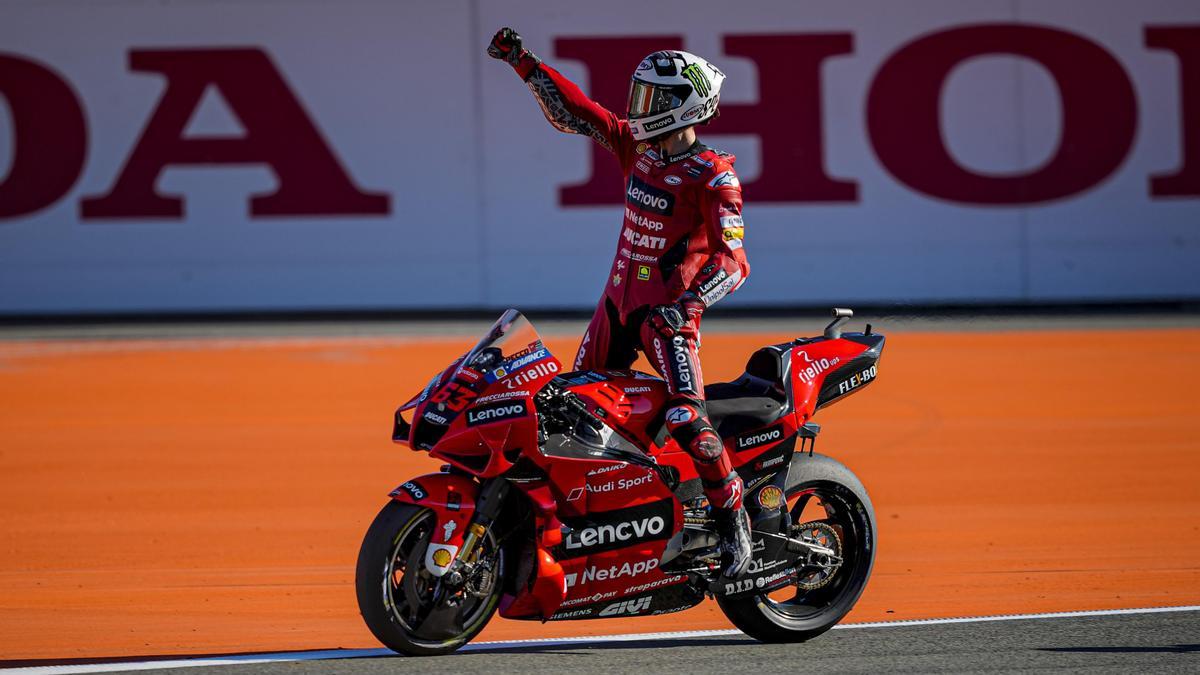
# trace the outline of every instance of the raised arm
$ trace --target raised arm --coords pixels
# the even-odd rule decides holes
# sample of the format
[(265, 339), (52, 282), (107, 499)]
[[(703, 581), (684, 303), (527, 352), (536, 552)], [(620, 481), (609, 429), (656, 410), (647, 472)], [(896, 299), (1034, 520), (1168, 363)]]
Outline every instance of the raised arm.
[(624, 148), (628, 146), (631, 138), (628, 124), (613, 113), (589, 98), (575, 84), (523, 47), (520, 35), (506, 27), (497, 32), (488, 47), (488, 55), (509, 63), (528, 86), (551, 125), (563, 132), (588, 136), (624, 161)]

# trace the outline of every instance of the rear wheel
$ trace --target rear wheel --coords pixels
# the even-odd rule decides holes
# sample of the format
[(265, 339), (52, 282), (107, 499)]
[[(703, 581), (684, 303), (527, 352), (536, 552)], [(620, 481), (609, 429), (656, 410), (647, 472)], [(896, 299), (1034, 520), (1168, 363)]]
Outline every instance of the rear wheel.
[(368, 530), (359, 553), (356, 575), (356, 589), (360, 611), (368, 627), (378, 640), (392, 650), (409, 655), (433, 655), (449, 653), (459, 648), (480, 632), (494, 613), (500, 597), (504, 568), (504, 556), (489, 533), (485, 538), (480, 559), (462, 587), (452, 588), (425, 568), (424, 560), (436, 523), (434, 513), (428, 509), (390, 501), (380, 512)]
[(789, 536), (833, 549), (837, 556), (821, 565), (804, 568), (794, 584), (769, 593), (729, 599), (718, 597), (718, 602), (726, 616), (743, 632), (763, 642), (800, 642), (817, 636), (833, 627), (850, 611), (862, 593), (872, 570), (876, 545), (876, 528), (873, 507), (861, 482), (845, 467), (831, 458), (819, 455), (795, 457), (790, 468), (787, 494), (793, 523)]

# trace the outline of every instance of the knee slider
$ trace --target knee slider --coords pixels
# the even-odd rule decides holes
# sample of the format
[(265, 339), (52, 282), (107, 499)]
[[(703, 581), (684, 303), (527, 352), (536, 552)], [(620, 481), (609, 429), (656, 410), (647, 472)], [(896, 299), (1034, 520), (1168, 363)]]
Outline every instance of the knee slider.
[(704, 463), (711, 463), (720, 459), (724, 451), (721, 440), (709, 422), (703, 401), (685, 398), (671, 400), (665, 416), (666, 425), (672, 437), (697, 460)]

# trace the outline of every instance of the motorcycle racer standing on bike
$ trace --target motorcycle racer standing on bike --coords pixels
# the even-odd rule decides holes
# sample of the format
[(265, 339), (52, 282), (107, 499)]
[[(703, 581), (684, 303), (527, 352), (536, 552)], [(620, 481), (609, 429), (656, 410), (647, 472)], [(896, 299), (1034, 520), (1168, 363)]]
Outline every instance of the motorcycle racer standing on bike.
[(742, 504), (743, 485), (707, 415), (698, 352), (700, 341), (699, 324), (704, 311), (745, 282), (750, 270), (743, 249), (742, 197), (732, 155), (707, 147), (698, 141), (693, 127), (716, 116), (724, 74), (702, 58), (682, 51), (658, 51), (643, 59), (632, 76), (627, 119), (623, 119), (591, 100), (574, 84), (522, 46), (521, 36), (507, 26), (496, 33), (488, 47), (489, 56), (509, 62), (531, 90), (549, 122), (560, 131), (588, 136), (617, 157), (625, 178), (625, 205), (622, 232), (604, 294), (581, 343), (574, 366), (578, 370), (631, 368), (640, 349), (666, 381), (672, 398), (666, 404), (665, 423), (674, 440), (693, 457), (720, 534), (724, 575), (741, 576), (752, 557), (749, 519)]

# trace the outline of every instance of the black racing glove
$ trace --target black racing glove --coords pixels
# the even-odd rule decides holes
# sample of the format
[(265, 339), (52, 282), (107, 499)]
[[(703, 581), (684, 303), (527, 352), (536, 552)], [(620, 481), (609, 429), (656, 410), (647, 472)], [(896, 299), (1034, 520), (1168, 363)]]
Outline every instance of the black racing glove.
[(652, 308), (646, 320), (654, 330), (665, 337), (670, 338), (682, 332), (685, 326), (694, 321), (698, 325), (701, 316), (705, 307), (702, 301), (691, 293), (685, 293), (678, 302), (668, 305), (660, 305)]
[(488, 55), (495, 59), (504, 60), (514, 67), (518, 65), (522, 56), (527, 55), (536, 61), (541, 62), (532, 53), (523, 48), (521, 36), (516, 31), (509, 27), (502, 27), (493, 37), (487, 48)]

